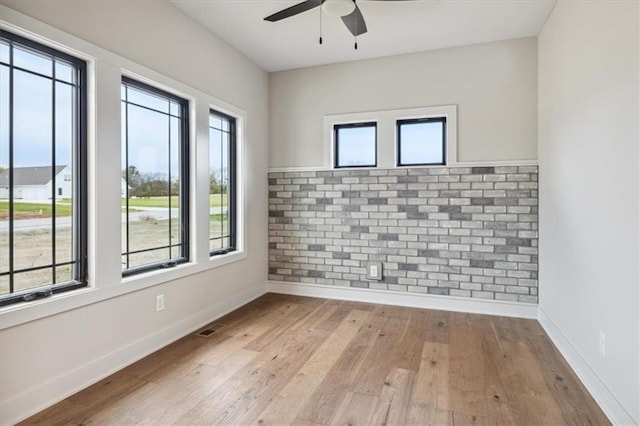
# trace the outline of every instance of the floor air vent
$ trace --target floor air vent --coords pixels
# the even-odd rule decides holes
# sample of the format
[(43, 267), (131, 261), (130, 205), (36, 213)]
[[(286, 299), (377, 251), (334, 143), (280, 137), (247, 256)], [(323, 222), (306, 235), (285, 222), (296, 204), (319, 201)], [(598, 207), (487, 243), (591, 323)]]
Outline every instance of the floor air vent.
[(225, 326), (221, 324), (210, 324), (196, 333), (197, 336), (206, 337), (208, 337), (214, 334), (221, 329), (221, 328)]

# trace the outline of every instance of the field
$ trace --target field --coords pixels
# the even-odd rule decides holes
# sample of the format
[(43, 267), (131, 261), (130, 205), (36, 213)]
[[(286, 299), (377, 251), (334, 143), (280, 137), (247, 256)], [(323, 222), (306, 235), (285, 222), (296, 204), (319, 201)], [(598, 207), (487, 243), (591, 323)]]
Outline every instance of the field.
[[(46, 218), (50, 218), (52, 213), (52, 205), (49, 203), (41, 203), (19, 202), (14, 202), (14, 211), (16, 220), (25, 219)], [(134, 212), (142, 210), (147, 207), (156, 208), (169, 207), (169, 197), (150, 197), (146, 198), (131, 198), (129, 201), (129, 211)], [(56, 217), (63, 217), (70, 216), (72, 212), (72, 206), (69, 200), (56, 202)], [(227, 205), (227, 195), (218, 195), (210, 195), (210, 207), (218, 207)], [(9, 202), (3, 199), (0, 203), (0, 221), (8, 219), (9, 209)], [(178, 197), (174, 196), (171, 200), (172, 207), (177, 207), (179, 202)], [(126, 200), (122, 199), (123, 212), (126, 211)]]
[[(15, 231), (14, 249), (15, 269), (22, 269), (46, 265), (52, 262), (52, 235), (50, 229), (40, 229), (27, 231)], [(130, 238), (129, 251), (151, 247), (168, 245), (170, 228), (173, 237), (172, 243), (178, 243), (176, 236), (178, 228), (177, 218), (172, 220), (164, 219), (141, 218), (140, 220), (130, 222), (129, 233)], [(14, 278), (14, 290), (18, 291), (37, 287), (51, 283), (53, 271), (49, 268), (35, 271), (16, 274)], [(56, 231), (56, 261), (62, 262), (71, 260), (71, 227), (58, 227)], [(166, 259), (169, 254), (169, 248), (130, 255), (130, 267), (154, 261)], [(211, 214), (210, 219), (211, 237), (220, 236), (228, 224), (225, 214)], [(8, 234), (6, 230), (0, 232), (0, 271), (8, 271)], [(62, 282), (70, 279), (72, 269), (68, 266), (56, 268), (57, 282)], [(8, 277), (0, 277), (0, 295), (5, 294), (9, 291), (9, 282)], [(123, 244), (122, 252), (127, 249), (124, 245), (126, 228), (122, 226)], [(126, 266), (126, 257), (122, 256), (123, 265)]]
[[(155, 208), (160, 207), (169, 207), (169, 197), (149, 197), (145, 198), (129, 198), (129, 206), (142, 208), (147, 207), (151, 207)], [(218, 207), (227, 205), (227, 195), (215, 194), (217, 195), (210, 195), (210, 207)], [(179, 200), (177, 196), (173, 196), (171, 199), (171, 205), (176, 208), (179, 204)], [(126, 199), (122, 199), (122, 207), (126, 206)]]

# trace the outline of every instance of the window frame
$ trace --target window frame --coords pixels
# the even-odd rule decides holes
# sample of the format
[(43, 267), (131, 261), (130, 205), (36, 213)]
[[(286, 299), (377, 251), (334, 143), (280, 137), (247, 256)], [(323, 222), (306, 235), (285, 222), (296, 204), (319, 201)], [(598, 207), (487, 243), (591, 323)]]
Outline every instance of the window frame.
[[(396, 120), (437, 117), (446, 117), (446, 167), (462, 166), (469, 163), (459, 161), (457, 151), (458, 140), (457, 129), (457, 105), (451, 104), (449, 105), (427, 106), (387, 110), (355, 112), (325, 115), (323, 119), (323, 156), (322, 169), (335, 169), (334, 156), (334, 137), (333, 128), (334, 124), (365, 122), (377, 122), (377, 164), (375, 168), (388, 169), (404, 168), (409, 166), (398, 167), (397, 162), (397, 141)], [(433, 166), (413, 166), (416, 167), (444, 167), (441, 165)], [(286, 171), (287, 167), (280, 170)]]
[[(368, 121), (364, 122), (344, 123), (337, 123), (333, 125), (333, 167), (336, 169), (361, 168), (373, 168), (377, 167), (378, 161), (378, 126), (376, 121)], [(341, 129), (360, 128), (364, 128), (367, 127), (374, 127), (374, 164), (358, 165), (340, 165), (339, 152), (339, 132)]]
[[(237, 243), (237, 170), (237, 119), (233, 116), (210, 107), (209, 112), (209, 119), (213, 113), (229, 121), (229, 179), (227, 191), (227, 216), (229, 223), (229, 246), (225, 248), (211, 250), (210, 246), (211, 240), (211, 231), (210, 227), (208, 239), (209, 243), (209, 258), (227, 254), (238, 250)], [(209, 150), (211, 146), (211, 141), (209, 138)], [(209, 162), (209, 173), (211, 164)], [(208, 128), (212, 128), (209, 123)]]
[[(190, 101), (182, 97), (155, 86), (123, 74), (121, 78), (121, 87), (125, 85), (147, 92), (153, 95), (159, 95), (175, 101), (180, 105), (182, 122), (180, 134), (181, 138), (179, 148), (181, 153), (180, 160), (180, 207), (181, 257), (176, 259), (172, 258), (160, 261), (152, 262), (126, 269), (122, 269), (122, 277), (124, 278), (157, 270), (173, 268), (181, 264), (190, 262), (190, 233), (190, 177), (191, 173), (190, 168)], [(129, 205), (128, 201), (129, 197), (128, 179), (126, 179), (125, 196), (127, 200), (126, 206), (127, 222), (128, 227)], [(126, 149), (127, 164), (121, 165), (128, 169), (128, 136), (126, 141), (120, 142), (127, 147), (121, 146), (121, 150)], [(120, 254), (123, 256), (132, 253), (128, 251)], [(128, 114), (124, 117), (128, 122)], [(120, 103), (122, 108), (123, 102), (121, 98)], [(165, 247), (157, 247), (153, 249), (160, 249)], [(130, 104), (126, 100), (124, 104)], [(167, 247), (171, 249), (171, 244)], [(124, 126), (125, 122), (120, 124)], [(168, 196), (171, 197), (171, 191)]]
[[(74, 133), (75, 140), (72, 144), (72, 190), (77, 199), (73, 204), (72, 212), (73, 250), (73, 280), (57, 284), (53, 283), (13, 293), (13, 243), (14, 239), (13, 212), (13, 204), (9, 202), (9, 235), (10, 257), (9, 263), (10, 285), (10, 292), (0, 297), (0, 307), (22, 302), (35, 300), (88, 286), (88, 174), (87, 170), (88, 160), (88, 149), (87, 74), (87, 62), (75, 56), (1, 28), (0, 36), (11, 44), (18, 44), (35, 51), (72, 64), (77, 82), (74, 97), (76, 108), (73, 118), (75, 120)], [(32, 74), (41, 75), (35, 72), (18, 67), (11, 63), (8, 67), (10, 71), (9, 90), (9, 182), (9, 200), (13, 199), (13, 174), (14, 168), (12, 151), (14, 142), (13, 133), (13, 70), (17, 69)], [(52, 145), (56, 142), (54, 121), (52, 123)], [(52, 179), (52, 194), (57, 194), (55, 180)], [(55, 253), (55, 228), (53, 228), (52, 246)], [(55, 83), (55, 74), (51, 74), (50, 80)], [(53, 202), (52, 212), (55, 216), (55, 202)], [(55, 148), (52, 153), (52, 158), (55, 162)], [(55, 107), (55, 89), (52, 102)], [(10, 58), (14, 57), (11, 49)], [(52, 259), (53, 267), (56, 259)], [(51, 114), (56, 114), (53, 108)], [(54, 195), (51, 200), (56, 201)], [(55, 170), (55, 164), (51, 166)]]
[[(447, 165), (447, 116), (439, 116), (435, 117), (427, 117), (404, 119), (396, 119), (396, 167), (410, 167), (433, 166), (443, 166)], [(434, 123), (437, 122), (442, 124), (442, 162), (424, 163), (402, 163), (401, 158), (401, 146), (402, 142), (401, 135), (402, 134), (401, 129), (403, 125), (419, 124), (420, 123)]]

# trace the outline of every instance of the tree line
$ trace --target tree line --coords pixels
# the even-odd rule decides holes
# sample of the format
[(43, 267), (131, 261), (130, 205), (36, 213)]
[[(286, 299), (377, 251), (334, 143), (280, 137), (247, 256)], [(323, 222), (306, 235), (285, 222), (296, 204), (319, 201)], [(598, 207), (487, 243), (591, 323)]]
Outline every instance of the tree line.
[[(127, 169), (122, 171), (122, 176), (128, 184), (128, 197), (138, 197), (173, 196), (179, 194), (179, 187), (178, 182), (171, 182), (170, 186), (165, 175), (148, 173), (144, 174), (139, 171), (136, 166), (129, 166)], [(214, 194), (227, 193), (227, 181), (214, 173), (210, 173), (210, 193)]]

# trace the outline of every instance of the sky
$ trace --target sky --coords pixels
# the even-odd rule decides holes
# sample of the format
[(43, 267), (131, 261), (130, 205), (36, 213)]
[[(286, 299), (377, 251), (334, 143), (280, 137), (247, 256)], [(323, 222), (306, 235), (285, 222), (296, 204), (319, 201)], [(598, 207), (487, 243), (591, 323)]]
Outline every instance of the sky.
[(401, 127), (401, 145), (400, 154), (401, 164), (423, 164), (438, 163), (442, 162), (443, 156), (443, 147), (442, 140), (443, 124), (440, 122), (424, 122), (420, 123), (403, 124)]
[[(401, 164), (417, 164), (440, 163), (442, 159), (442, 137), (443, 127), (441, 122), (408, 123), (401, 126)], [(376, 127), (347, 127), (339, 129), (339, 136), (338, 155), (341, 166), (372, 165), (376, 163), (375, 153), (376, 145)]]
[(353, 166), (372, 165), (376, 164), (376, 128), (372, 126), (368, 127), (347, 127), (339, 128), (337, 155), (341, 166)]
[[(49, 78), (15, 70), (14, 75), (14, 115), (13, 119), (14, 129), (14, 167), (21, 167), (50, 165), (52, 160), (52, 114), (53, 84)], [(56, 132), (56, 165), (71, 165), (73, 94), (73, 87), (59, 80), (55, 85), (56, 97), (55, 116)], [(0, 167), (9, 167), (9, 68), (5, 65), (0, 65)], [(28, 69), (51, 75), (52, 61), (14, 48), (14, 63)], [(61, 64), (55, 68), (65, 80), (69, 80), (68, 66)], [(0, 59), (3, 63), (6, 59), (6, 45), (0, 43)]]

